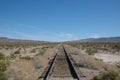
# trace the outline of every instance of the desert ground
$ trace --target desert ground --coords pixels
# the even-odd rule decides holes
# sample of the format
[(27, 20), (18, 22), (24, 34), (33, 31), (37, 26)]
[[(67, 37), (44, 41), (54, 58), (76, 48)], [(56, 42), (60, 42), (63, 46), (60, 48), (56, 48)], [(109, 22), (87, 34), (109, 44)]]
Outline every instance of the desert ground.
[[(61, 45), (61, 43), (54, 44), (49, 43), (51, 44), (33, 45), (28, 45), (24, 46), (20, 44), (9, 46), (11, 45), (1, 45), (0, 47), (1, 61), (0, 65), (1, 65), (0, 79), (3, 80), (37, 80), (44, 72), (44, 71), (49, 64), (49, 61), (54, 58), (55, 53), (57, 53), (58, 49)], [(99, 77), (100, 74), (111, 71), (119, 71), (120, 69), (120, 51), (117, 47), (117, 49), (114, 48), (113, 50), (109, 45), (109, 44), (99, 44), (99, 46), (96, 46), (96, 44), (91, 44), (93, 45), (86, 43), (82, 44), (70, 43), (62, 43), (66, 48), (67, 52), (72, 56), (77, 65), (79, 69), (78, 72), (84, 76), (84, 77), (81, 78), (81, 80), (100, 80), (96, 78)], [(103, 45), (106, 45), (106, 47), (104, 47), (103, 49)], [(4, 66), (5, 68), (5, 69), (3, 68)], [(100, 48), (101, 46), (102, 48)]]

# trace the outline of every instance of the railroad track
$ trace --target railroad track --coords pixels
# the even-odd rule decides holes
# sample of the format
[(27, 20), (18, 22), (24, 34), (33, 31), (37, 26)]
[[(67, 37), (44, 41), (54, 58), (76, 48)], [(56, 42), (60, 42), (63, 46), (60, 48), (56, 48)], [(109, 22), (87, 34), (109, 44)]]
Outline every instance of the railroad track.
[(46, 68), (44, 73), (43, 73), (41, 77), (39, 77), (39, 79), (42, 78), (44, 80), (80, 80), (79, 76), (75, 67), (74, 66), (70, 57), (63, 46), (62, 46), (60, 47), (59, 47), (58, 51), (54, 57), (52, 61), (50, 61), (50, 66)]

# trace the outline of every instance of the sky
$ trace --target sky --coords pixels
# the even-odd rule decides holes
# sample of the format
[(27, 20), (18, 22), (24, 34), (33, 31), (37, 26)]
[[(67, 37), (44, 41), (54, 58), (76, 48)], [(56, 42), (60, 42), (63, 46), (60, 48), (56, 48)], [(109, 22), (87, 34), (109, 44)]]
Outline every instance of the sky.
[(34, 40), (53, 41), (66, 41), (82, 39), (86, 38), (90, 38), (109, 37), (115, 37), (120, 36), (120, 0), (0, 0), (0, 37), (6, 37), (18, 39), (27, 39)]

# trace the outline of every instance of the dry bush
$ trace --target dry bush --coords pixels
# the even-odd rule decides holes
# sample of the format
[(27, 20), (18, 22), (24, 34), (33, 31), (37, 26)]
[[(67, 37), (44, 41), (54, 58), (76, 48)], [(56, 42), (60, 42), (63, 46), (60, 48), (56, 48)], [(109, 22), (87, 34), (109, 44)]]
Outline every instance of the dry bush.
[(32, 62), (27, 60), (17, 60), (19, 61), (15, 61), (11, 63), (10, 64), (10, 65), (7, 69), (4, 76), (4, 80), (36, 80), (36, 74), (34, 66)]
[(25, 60), (29, 60), (34, 59), (29, 56), (24, 56), (26, 57), (21, 57), (19, 58)]
[(120, 71), (118, 70), (119, 71), (112, 70), (110, 71), (109, 71), (102, 73), (97, 76), (95, 76), (93, 80), (120, 80)]
[(36, 69), (40, 69), (42, 66), (41, 62), (41, 58), (39, 56), (35, 56), (33, 59), (33, 64), (34, 64)]
[(10, 58), (13, 59), (17, 58), (15, 57), (20, 57), (20, 50), (15, 51), (14, 53), (10, 54)]
[(88, 56), (80, 56), (78, 65), (81, 67), (87, 67), (85, 68), (96, 69), (94, 70), (98, 69), (96, 70), (101, 69), (105, 67), (105, 65), (102, 61), (98, 60), (95, 60), (95, 59)]
[(35, 53), (36, 51), (36, 49), (32, 49), (30, 53)]
[(1, 52), (0, 55), (0, 80), (3, 80), (4, 74), (4, 73), (6, 70), (9, 64), (5, 57)]
[(98, 52), (97, 49), (92, 49), (90, 48), (85, 51), (90, 55), (93, 55)]
[[(105, 63), (101, 60), (96, 59), (92, 56), (86, 55), (88, 54), (84, 54), (81, 52), (82, 51), (78, 49), (67, 45), (66, 48), (66, 49), (68, 52), (69, 53), (70, 53), (73, 58), (76, 62), (79, 67), (89, 68), (90, 69), (104, 71), (105, 70), (109, 70), (113, 68), (117, 69), (115, 68), (117, 67), (109, 65)], [(75, 55), (75, 53), (77, 54), (79, 55)]]

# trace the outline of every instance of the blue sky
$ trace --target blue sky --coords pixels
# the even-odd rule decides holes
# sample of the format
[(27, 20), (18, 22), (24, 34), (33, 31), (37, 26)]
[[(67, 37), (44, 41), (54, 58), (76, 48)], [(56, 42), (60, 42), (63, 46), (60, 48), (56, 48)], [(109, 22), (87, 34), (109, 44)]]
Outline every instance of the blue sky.
[(3, 36), (12, 38), (25, 39), (37, 40), (56, 41), (61, 41), (74, 40), (86, 38), (108, 37), (115, 36), (120, 36), (120, 0), (0, 0), (0, 36), (3, 37)]

